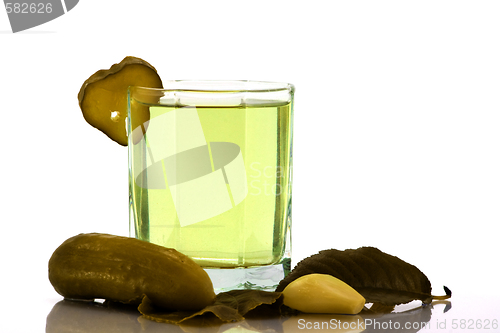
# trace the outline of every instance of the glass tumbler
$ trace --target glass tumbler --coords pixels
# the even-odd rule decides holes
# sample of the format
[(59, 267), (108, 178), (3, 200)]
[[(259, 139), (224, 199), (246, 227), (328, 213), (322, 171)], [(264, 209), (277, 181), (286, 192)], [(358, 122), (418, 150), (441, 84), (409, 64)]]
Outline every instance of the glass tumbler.
[(247, 81), (166, 81), (163, 89), (132, 86), (128, 93), (128, 135), (130, 210), (130, 233), (132, 237), (175, 249), (191, 258), (207, 271), (217, 292), (235, 289), (250, 289), (273, 290), (290, 269), (291, 251), (292, 131), (294, 85), (285, 83)]

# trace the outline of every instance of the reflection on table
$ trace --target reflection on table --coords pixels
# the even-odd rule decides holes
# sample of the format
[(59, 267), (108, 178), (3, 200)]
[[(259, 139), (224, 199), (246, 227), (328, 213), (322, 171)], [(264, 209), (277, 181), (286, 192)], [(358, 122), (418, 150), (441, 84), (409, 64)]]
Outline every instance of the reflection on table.
[[(451, 309), (451, 302), (447, 301), (436, 302), (424, 307), (420, 306), (404, 311), (385, 314), (373, 314), (366, 312), (356, 315), (304, 314), (281, 316), (282, 317), (248, 314), (245, 320), (231, 323), (222, 323), (214, 316), (205, 316), (187, 321), (179, 325), (160, 323), (144, 319), (135, 307), (112, 303), (86, 302), (63, 300), (55, 304), (47, 318), (46, 333), (66, 332), (71, 333), (97, 333), (104, 332), (109, 333), (118, 332), (122, 333), (145, 332), (213, 333), (232, 332), (260, 332), (267, 333), (300, 332), (399, 332), (403, 330), (407, 333), (430, 329), (432, 312), (442, 313)], [(444, 304), (444, 309), (436, 307), (437, 304)]]

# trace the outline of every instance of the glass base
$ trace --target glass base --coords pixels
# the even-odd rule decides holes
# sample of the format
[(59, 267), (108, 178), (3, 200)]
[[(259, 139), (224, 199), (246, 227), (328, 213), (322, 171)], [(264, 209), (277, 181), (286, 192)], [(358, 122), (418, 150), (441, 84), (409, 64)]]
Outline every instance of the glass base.
[(290, 271), (291, 262), (290, 258), (284, 258), (282, 262), (274, 265), (263, 266), (244, 268), (207, 268), (205, 269), (213, 283), (215, 293), (225, 292), (225, 291), (246, 289), (255, 290), (274, 291), (280, 282)]

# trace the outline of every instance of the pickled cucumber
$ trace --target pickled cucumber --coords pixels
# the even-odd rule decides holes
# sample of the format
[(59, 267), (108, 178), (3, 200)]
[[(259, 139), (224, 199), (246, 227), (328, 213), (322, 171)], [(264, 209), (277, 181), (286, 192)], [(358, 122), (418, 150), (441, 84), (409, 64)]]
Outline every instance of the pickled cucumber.
[[(129, 86), (138, 86), (154, 88), (162, 88), (162, 82), (155, 68), (147, 62), (139, 58), (129, 56), (124, 58), (120, 63), (112, 65), (110, 69), (106, 70), (99, 70), (87, 79), (82, 86), (78, 95), (79, 104), (84, 117), (89, 124), (103, 132), (110, 138), (123, 146), (127, 146), (128, 142), (125, 121), (127, 117), (127, 90)], [(149, 110), (147, 106), (142, 106), (133, 108), (136, 113), (133, 118), (136, 119), (138, 124), (143, 124), (149, 120)], [(134, 142), (140, 141), (140, 138), (134, 138)]]
[(191, 259), (175, 250), (132, 238), (116, 236), (105, 234), (91, 233), (78, 235), (68, 239), (56, 249), (49, 261), (49, 280), (58, 293), (68, 299), (105, 299), (130, 304), (139, 304), (145, 294), (156, 306), (169, 310), (199, 310), (211, 304), (216, 299), (212, 283), (207, 273)]

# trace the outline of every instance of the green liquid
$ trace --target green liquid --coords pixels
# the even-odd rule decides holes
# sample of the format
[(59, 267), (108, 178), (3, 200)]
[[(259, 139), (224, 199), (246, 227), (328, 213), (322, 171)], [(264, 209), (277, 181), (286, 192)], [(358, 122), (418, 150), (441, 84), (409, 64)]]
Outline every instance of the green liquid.
[(129, 148), (131, 187), (131, 221), (137, 238), (175, 249), (189, 256), (205, 267), (248, 267), (280, 263), (287, 256), (290, 221), (291, 185), (291, 104), (281, 105), (254, 105), (239, 107), (212, 107), (178, 108), (163, 106), (150, 107), (151, 118), (143, 139)]

